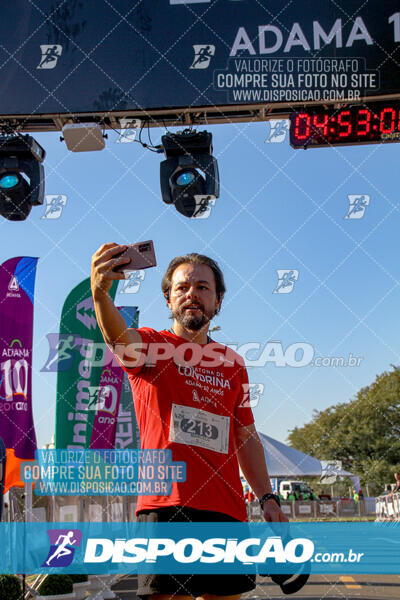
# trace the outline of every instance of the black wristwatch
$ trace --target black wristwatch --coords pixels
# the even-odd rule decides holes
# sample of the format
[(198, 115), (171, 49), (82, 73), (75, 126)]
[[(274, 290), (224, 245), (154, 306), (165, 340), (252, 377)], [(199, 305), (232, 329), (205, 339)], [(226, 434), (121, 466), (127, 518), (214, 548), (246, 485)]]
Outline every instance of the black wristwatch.
[(272, 499), (276, 502), (279, 507), (281, 506), (280, 498), (279, 495), (272, 493), (266, 493), (261, 497), (259, 501), (261, 506), (262, 511), (263, 509), (264, 503), (268, 500)]

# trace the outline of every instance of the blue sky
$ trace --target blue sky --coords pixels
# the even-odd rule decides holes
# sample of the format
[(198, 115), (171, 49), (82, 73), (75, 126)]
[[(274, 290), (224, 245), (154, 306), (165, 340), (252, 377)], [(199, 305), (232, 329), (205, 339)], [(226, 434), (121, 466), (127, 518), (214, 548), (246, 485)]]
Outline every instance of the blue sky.
[[(250, 382), (264, 384), (264, 391), (254, 412), (257, 429), (284, 442), (290, 430), (310, 420), (314, 409), (322, 410), (333, 404), (350, 400), (355, 394), (393, 364), (399, 364), (400, 327), (398, 318), (400, 266), (396, 250), (399, 228), (399, 207), (397, 178), (399, 171), (399, 146), (395, 144), (297, 150), (290, 148), (288, 137), (281, 143), (265, 143), (271, 128), (268, 123), (224, 124), (206, 127), (213, 133), (214, 156), (218, 159), (222, 192), (208, 219), (190, 220), (162, 202), (159, 187), (159, 163), (163, 156), (146, 151), (138, 144), (118, 144), (118, 133), (108, 132), (105, 151), (73, 154), (59, 140), (59, 134), (42, 134), (35, 136), (45, 149), (46, 194), (65, 194), (68, 201), (59, 219), (42, 219), (44, 207), (34, 207), (29, 218), (20, 224), (0, 220), (1, 262), (17, 255), (39, 256), (35, 294), (33, 373), (33, 398), (34, 416), (39, 446), (49, 441), (54, 431), (56, 373), (40, 373), (48, 353), (46, 334), (58, 331), (62, 305), (69, 290), (90, 274), (91, 255), (103, 242), (132, 243), (153, 238), (159, 267), (148, 270), (137, 294), (117, 294), (116, 303), (140, 306), (140, 324), (160, 329), (171, 326), (160, 289), (161, 279), (171, 257), (193, 251), (210, 255), (221, 264), (228, 289), (220, 314), (213, 322), (222, 328), (212, 336), (223, 344), (260, 343), (261, 350), (270, 341), (279, 342), (284, 349), (293, 344), (311, 344), (317, 357), (362, 357), (357, 367), (277, 366), (273, 363), (249, 368)], [(371, 199), (362, 219), (346, 219), (350, 194), (367, 194)], [(290, 294), (273, 293), (278, 283), (277, 270), (298, 270), (298, 278)], [(164, 130), (152, 129), (152, 141), (157, 144)], [(262, 350), (247, 355), (254, 360)]]

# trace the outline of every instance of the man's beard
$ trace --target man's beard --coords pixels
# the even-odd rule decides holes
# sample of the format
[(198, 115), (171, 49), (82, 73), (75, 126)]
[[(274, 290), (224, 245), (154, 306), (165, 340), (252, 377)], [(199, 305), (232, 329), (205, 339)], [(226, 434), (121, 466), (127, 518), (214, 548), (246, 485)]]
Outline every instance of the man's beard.
[(202, 306), (200, 306), (200, 312), (193, 314), (185, 308), (180, 308), (182, 309), (176, 311), (172, 311), (172, 315), (175, 320), (186, 329), (193, 331), (198, 331), (208, 324), (215, 315), (216, 311), (211, 314), (206, 314)]

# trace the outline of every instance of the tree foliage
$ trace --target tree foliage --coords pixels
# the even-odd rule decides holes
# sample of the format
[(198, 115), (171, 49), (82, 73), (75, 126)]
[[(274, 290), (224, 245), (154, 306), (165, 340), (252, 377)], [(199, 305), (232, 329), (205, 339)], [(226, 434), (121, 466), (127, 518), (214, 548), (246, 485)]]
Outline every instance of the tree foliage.
[(393, 473), (400, 468), (400, 368), (394, 366), (392, 371), (378, 375), (372, 384), (360, 390), (354, 399), (347, 403), (341, 403), (330, 407), (323, 411), (314, 411), (312, 420), (302, 427), (295, 427), (289, 434), (289, 442), (291, 446), (316, 458), (326, 460), (340, 460), (344, 469), (360, 476), (362, 485), (369, 484), (371, 493), (379, 494), (383, 491), (385, 482), (393, 481)]
[(73, 582), (70, 576), (66, 574), (49, 574), (46, 578), (41, 584), (38, 591), (39, 591), (40, 596), (47, 596), (58, 595), (71, 594), (73, 591)]
[(17, 576), (9, 574), (0, 574), (0, 600), (20, 600), (22, 592), (21, 587), (20, 581)]

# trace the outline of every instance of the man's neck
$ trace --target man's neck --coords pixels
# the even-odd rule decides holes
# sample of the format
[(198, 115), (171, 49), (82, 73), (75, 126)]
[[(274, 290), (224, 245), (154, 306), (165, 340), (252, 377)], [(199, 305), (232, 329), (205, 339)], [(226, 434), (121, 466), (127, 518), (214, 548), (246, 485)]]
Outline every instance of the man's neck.
[(201, 344), (206, 344), (208, 340), (208, 336), (207, 334), (209, 326), (208, 324), (204, 327), (197, 331), (193, 330), (189, 330), (184, 327), (178, 322), (174, 320), (173, 328), (173, 332), (178, 336), (183, 338), (189, 341), (189, 342)]

